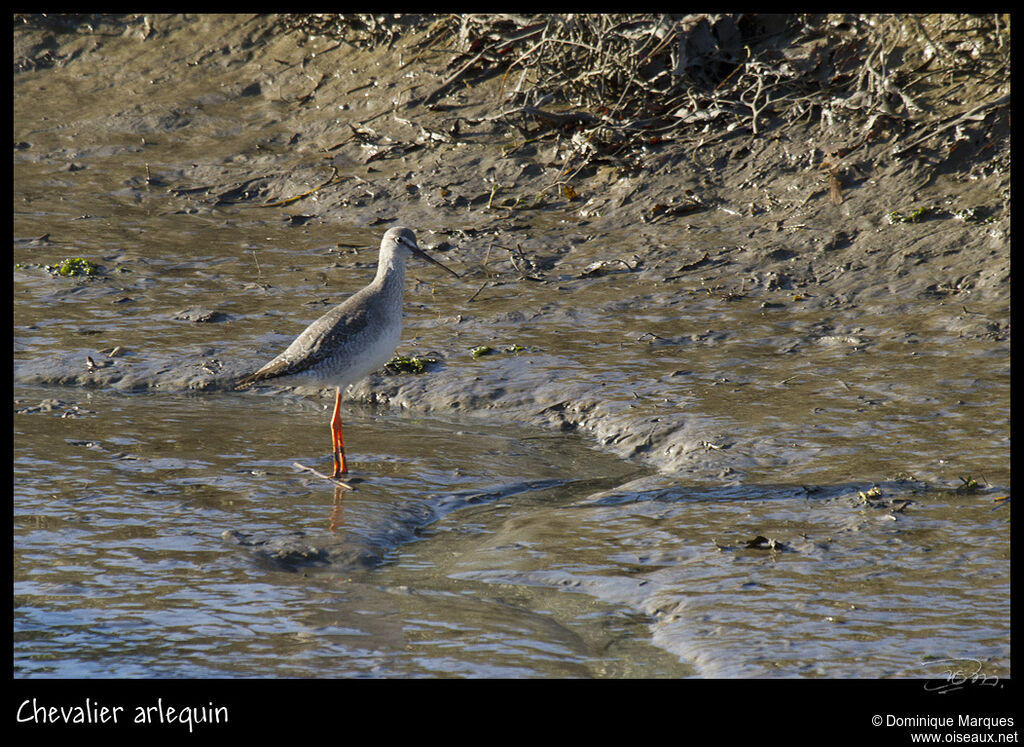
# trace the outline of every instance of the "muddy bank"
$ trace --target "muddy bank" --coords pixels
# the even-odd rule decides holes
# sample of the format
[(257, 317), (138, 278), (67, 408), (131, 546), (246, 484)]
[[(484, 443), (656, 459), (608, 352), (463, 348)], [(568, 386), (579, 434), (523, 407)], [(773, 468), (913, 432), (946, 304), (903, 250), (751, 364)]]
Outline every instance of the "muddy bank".
[[(799, 403), (807, 393), (777, 391), (798, 376), (816, 377), (822, 350), (848, 355), (955, 339), (999, 356), (1009, 348), (1009, 79), (998, 74), (940, 84), (932, 73), (965, 51), (936, 42), (932, 61), (912, 56), (913, 39), (889, 38), (884, 61), (858, 19), (808, 17), (796, 25), (758, 17), (686, 17), (672, 39), (689, 61), (671, 74), (689, 75), (695, 93), (674, 112), (623, 111), (600, 131), (601, 109), (557, 99), (524, 64), (501, 66), (504, 53), (519, 59), (550, 29), (543, 18), (497, 17), (485, 28), (444, 17), (408, 17), (344, 23), (261, 16), (112, 16), (20, 20), (15, 29), (15, 148), (30, 168), (63, 170), (62, 179), (86, 181), (94, 159), (122, 159), (115, 202), (79, 219), (117, 222), (157, 215), (170, 232), (219, 222), (230, 236), (234, 216), (294, 229), (297, 249), (317, 240), (341, 266), (357, 248), (356, 266), (372, 266), (372, 238), (398, 222), (414, 227), (424, 244), (465, 274), (462, 283), (411, 296), (407, 351), (435, 360), (425, 376), (378, 374), (353, 388), (355, 399), (415, 410), (493, 416), (563, 429), (580, 429), (616, 453), (670, 471), (687, 470), (726, 480), (771, 456), (751, 437), (726, 431), (712, 413), (760, 396)], [(210, 265), (205, 253), (177, 257), (174, 272), (201, 272), (226, 289), (164, 311), (166, 324), (204, 328), (173, 349), (127, 343), (130, 354), (108, 357), (78, 340), (61, 351), (16, 357), (16, 378), (23, 383), (98, 387), (126, 391), (223, 390), (301, 324), (274, 324), (272, 339), (252, 337), (258, 314), (229, 298), (247, 278), (249, 291), (288, 287), (282, 277), (263, 277), (258, 253), (240, 246), (233, 274)], [(54, 301), (113, 303), (139, 292), (166, 269), (139, 259), (143, 251), (115, 241), (101, 276), (53, 290)], [(74, 227), (64, 222), (46, 235), (16, 235), (16, 248), (39, 248), (40, 258), (65, 252)], [(34, 98), (73, 96), (78, 105), (43, 124), (32, 116)], [(882, 85), (849, 72), (858, 63), (868, 69), (892, 67), (890, 99), (872, 99)], [(760, 376), (738, 374), (746, 345), (769, 357)], [(715, 347), (737, 351), (695, 377), (693, 362)], [(720, 97), (738, 79), (761, 98), (734, 91), (745, 110)], [(792, 108), (800, 81), (817, 81), (802, 109)], [(362, 231), (357, 242), (329, 238), (334, 225)], [(17, 194), (26, 210), (52, 194)], [(737, 56), (746, 42), (759, 56), (746, 62)], [(997, 23), (991, 47), (1010, 43)], [(495, 352), (482, 358), (468, 353), (483, 344)], [(721, 384), (731, 391), (720, 403), (712, 390)], [(135, 272), (128, 282), (114, 273), (120, 266)], [(778, 99), (756, 87), (759, 74)], [(651, 32), (638, 21), (633, 36)]]

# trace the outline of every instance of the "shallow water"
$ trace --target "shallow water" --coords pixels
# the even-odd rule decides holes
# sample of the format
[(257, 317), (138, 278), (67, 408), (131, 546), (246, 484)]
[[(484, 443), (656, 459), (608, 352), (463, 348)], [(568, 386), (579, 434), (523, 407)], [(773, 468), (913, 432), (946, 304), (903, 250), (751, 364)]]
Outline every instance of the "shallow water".
[[(91, 393), (80, 400), (74, 417), (60, 417), (63, 408), (17, 417), (16, 586), (16, 670), (22, 675), (91, 676), (164, 676), (525, 675), (580, 676), (617, 668), (624, 674), (674, 675), (686, 669), (635, 635), (638, 623), (611, 606), (592, 602), (581, 612), (517, 602), (515, 595), (415, 582), (427, 561), (405, 563), (419, 544), (431, 541), (438, 519), (465, 506), (488, 505), (493, 512), (510, 503), (546, 502), (548, 496), (572, 496), (622, 478), (624, 464), (594, 453), (575, 439), (514, 435), (516, 428), (458, 430), (442, 422), (352, 415), (352, 443), (377, 455), (354, 470), (357, 491), (337, 495), (328, 482), (291, 469), (290, 457), (256, 459), (246, 434), (272, 425), (280, 445), (317, 452), (323, 444), (306, 422), (320, 419), (302, 400), (293, 400), (271, 418), (251, 420), (253, 410), (245, 397), (126, 396)], [(306, 542), (328, 549), (319, 561), (302, 554)], [(579, 461), (588, 463), (591, 479), (564, 477), (580, 470)], [(458, 531), (470, 535), (486, 529), (468, 521)], [(619, 646), (614, 658), (600, 650), (608, 644)], [(234, 440), (234, 450), (209, 445)]]
[[(224, 205), (193, 208), (144, 174), (187, 186), (190, 163), (283, 155), (272, 127), (253, 156), (244, 123), (266, 115), (261, 98), (209, 97), (199, 83), (143, 98), (142, 110), (109, 119), (106, 98), (60, 70), (16, 75), (15, 141), (31, 144), (15, 151), (14, 388), (15, 674), (22, 677), (327, 677), (342, 676), (685, 677), (689, 676), (894, 677), (940, 675), (949, 659), (976, 661), (986, 676), (1009, 674), (1009, 504), (992, 501), (1009, 490), (1009, 350), (1006, 303), (878, 294), (833, 298), (826, 293), (767, 288), (734, 235), (661, 225), (656, 251), (633, 229), (590, 241), (582, 229), (539, 215), (532, 229), (509, 232), (508, 243), (549, 261), (544, 282), (518, 281), (503, 250), (465, 239), (438, 257), (467, 275), (451, 283), (429, 266), (410, 265), (402, 351), (439, 358), (424, 376), (375, 376), (353, 388), (344, 416), (355, 491), (343, 493), (292, 463), (328, 470), (328, 399), (284, 392), (231, 393), (224, 382), (266, 361), (310, 321), (371, 278), (382, 227), (295, 220), (299, 212)], [(52, 278), (41, 265), (85, 255), (106, 269), (98, 280)], [(590, 263), (647, 251), (640, 270), (589, 276)], [(727, 283), (716, 272), (677, 273), (707, 251), (735, 271)], [(192, 100), (188, 126), (150, 111)], [(449, 236), (437, 224), (416, 228), (427, 247)], [(61, 95), (77, 94), (75, 113), (64, 111)], [(468, 351), (486, 343), (495, 354), (476, 358)]]
[[(1007, 673), (1008, 509), (957, 492), (905, 494), (900, 500), (862, 499), (853, 488), (803, 489), (787, 485), (700, 490), (595, 452), (575, 437), (504, 426), (461, 426), (432, 419), (380, 416), (357, 409), (349, 419), (357, 491), (337, 495), (326, 481), (292, 470), (293, 453), (323, 453), (323, 414), (306, 399), (280, 397), (253, 409), (245, 396), (120, 395), (94, 392), (15, 419), (15, 668), (19, 676), (655, 676), (925, 676), (924, 662), (965, 657), (981, 660), (989, 676)], [(16, 405), (40, 402), (50, 390), (26, 390)], [(273, 438), (249, 438), (273, 427)]]

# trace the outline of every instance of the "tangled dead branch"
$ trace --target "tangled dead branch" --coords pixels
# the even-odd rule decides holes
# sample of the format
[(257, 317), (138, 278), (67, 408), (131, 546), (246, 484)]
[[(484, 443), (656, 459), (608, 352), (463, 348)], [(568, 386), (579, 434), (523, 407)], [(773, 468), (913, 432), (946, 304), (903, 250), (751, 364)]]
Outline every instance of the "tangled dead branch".
[[(490, 118), (504, 122), (528, 140), (555, 133), (566, 141), (565, 173), (575, 172), (598, 157), (634, 155), (646, 146), (675, 141), (706, 144), (743, 134), (754, 138), (788, 122), (803, 121), (821, 127), (824, 142), (838, 122), (870, 139), (882, 126), (894, 137), (893, 155), (897, 157), (911, 148), (935, 147), (952, 134), (948, 123), (968, 111), (989, 112), (1008, 105), (1010, 70), (1009, 15), (816, 15), (702, 14), (680, 15), (619, 14), (390, 16), (392, 15), (289, 16), (288, 27), (316, 34), (345, 34), (356, 43), (389, 44), (411, 29), (426, 30), (418, 44), (451, 53), (447, 77), (418, 102), (429, 107), (455, 96), (460, 87), (500, 75), (498, 112)], [(949, 98), (951, 87), (964, 93), (960, 101)]]

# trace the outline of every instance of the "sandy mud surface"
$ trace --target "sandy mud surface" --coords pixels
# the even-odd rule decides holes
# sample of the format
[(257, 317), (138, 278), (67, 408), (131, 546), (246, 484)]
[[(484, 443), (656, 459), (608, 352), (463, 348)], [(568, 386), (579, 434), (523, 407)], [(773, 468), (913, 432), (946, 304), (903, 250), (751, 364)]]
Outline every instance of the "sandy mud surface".
[[(909, 303), (929, 307), (927, 324), (968, 339), (1008, 340), (1009, 257), (1008, 80), (992, 79), (961, 87), (947, 100), (921, 96), (918, 110), (866, 119), (845, 99), (814, 100), (803, 118), (787, 122), (766, 115), (744, 127), (717, 117), (616, 152), (570, 122), (559, 128), (510, 104), (510, 82), (493, 73), (467, 71), (446, 88), (442, 84), (473, 59), (434, 22), (394, 26), (387, 41), (352, 29), (319, 35), (272, 17), (139, 17), (65, 30), (57, 24), (28, 24), (15, 35), (16, 66), (26, 70), (73, 69), (79, 113), (73, 147), (53, 151), (19, 130), (15, 147), (34, 158), (67, 160), (69, 171), (101, 149), (137, 154), (172, 139), (176, 146), (125, 183), (124, 189), (160, 210), (201, 217), (226, 206), (264, 206), (269, 218), (301, 225), (375, 227), (406, 223), (467, 275), (458, 298), (435, 304), (452, 333), (438, 352), (448, 358), (460, 344), (532, 346), (549, 365), (497, 356), (486, 377), (464, 375), (451, 365), (418, 385), (387, 379), (372, 390), (376, 401), (407, 401), (428, 409), (499, 409), (520, 420), (579, 429), (668, 470), (685, 467), (685, 411), (669, 402), (644, 403), (662, 390), (602, 392), (596, 387), (619, 365), (674, 347), (684, 360), (705, 345), (726, 346), (745, 330), (712, 326), (698, 315), (695, 302), (786, 322), (816, 315), (818, 323), (794, 323), (780, 356), (803, 346), (859, 344), (857, 317), (889, 314), (894, 325)], [(52, 358), (18, 369), (30, 381), (194, 388), (220, 387), (222, 378), (195, 373), (195, 362), (86, 371), (78, 358), (61, 365)], [(815, 75), (832, 74), (819, 45), (776, 31), (788, 65), (820, 66)], [(843, 152), (841, 205), (829, 199), (827, 161)], [(610, 413), (610, 400), (626, 395), (642, 401)], [(32, 93), (18, 97), (19, 121), (25, 120)], [(574, 342), (551, 337), (560, 326), (573, 327)], [(613, 338), (624, 352), (611, 352), (594, 337)], [(227, 363), (230, 374), (241, 373), (253, 360)], [(239, 121), (226, 114), (241, 101), (247, 104)], [(217, 307), (185, 311), (219, 319)], [(931, 119), (944, 131), (923, 140)]]

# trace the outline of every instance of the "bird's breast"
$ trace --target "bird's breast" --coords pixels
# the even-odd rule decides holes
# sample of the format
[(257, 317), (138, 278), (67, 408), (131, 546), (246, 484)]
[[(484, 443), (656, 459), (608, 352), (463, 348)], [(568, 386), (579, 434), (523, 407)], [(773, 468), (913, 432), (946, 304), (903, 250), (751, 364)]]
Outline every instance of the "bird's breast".
[(400, 317), (397, 322), (391, 321), (368, 325), (358, 334), (348, 339), (344, 345), (332, 351), (317, 367), (316, 376), (325, 383), (343, 388), (362, 379), (367, 375), (383, 367), (391, 358), (400, 340), (401, 332)]

